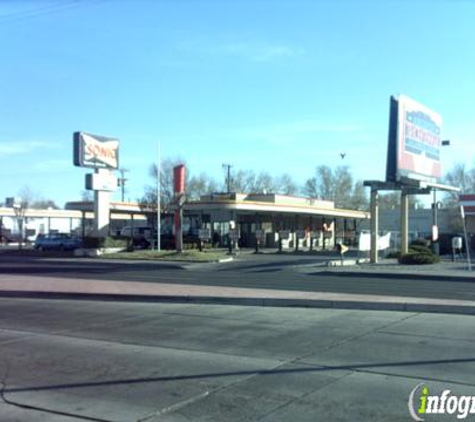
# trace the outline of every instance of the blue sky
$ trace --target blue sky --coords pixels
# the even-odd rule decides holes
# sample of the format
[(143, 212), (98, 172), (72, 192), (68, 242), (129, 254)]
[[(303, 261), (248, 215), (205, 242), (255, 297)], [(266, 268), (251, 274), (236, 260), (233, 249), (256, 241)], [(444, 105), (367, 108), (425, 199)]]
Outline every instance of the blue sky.
[[(25, 185), (60, 204), (80, 198), (86, 171), (72, 165), (72, 133), (79, 130), (118, 138), (121, 142), (121, 166), (129, 169), (128, 198), (137, 199), (149, 181), (148, 168), (156, 158), (157, 142), (161, 142), (163, 156), (185, 158), (193, 175), (204, 171), (222, 181), (222, 163), (232, 163), (235, 169), (266, 170), (273, 174), (290, 173), (299, 184), (313, 175), (316, 165), (349, 165), (356, 179), (385, 179), (389, 102), (390, 95), (406, 94), (440, 113), (444, 119), (444, 138), (451, 139), (453, 144), (442, 151), (444, 171), (461, 161), (472, 167), (475, 156), (475, 25), (475, 1), (374, 1), (168, 0), (94, 0), (0, 1), (0, 198), (16, 195)], [(339, 156), (342, 151), (348, 153), (343, 161)]]

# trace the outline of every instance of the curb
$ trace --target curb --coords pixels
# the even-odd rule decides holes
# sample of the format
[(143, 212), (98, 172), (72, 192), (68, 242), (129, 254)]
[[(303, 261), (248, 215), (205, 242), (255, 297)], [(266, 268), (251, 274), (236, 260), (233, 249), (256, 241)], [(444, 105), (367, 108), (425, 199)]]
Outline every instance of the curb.
[(369, 263), (369, 259), (365, 258), (360, 258), (356, 259), (345, 259), (341, 260), (341, 259), (330, 260), (326, 262), (326, 266), (329, 267), (333, 267), (352, 266), (359, 265)]
[(452, 275), (426, 274), (421, 274), (406, 272), (377, 272), (361, 270), (362, 271), (354, 271), (348, 270), (341, 271), (335, 270), (337, 271), (326, 270), (328, 271), (321, 271), (320, 274), (330, 274), (337, 277), (357, 277), (376, 278), (399, 279), (403, 277), (411, 279), (430, 280), (447, 281), (470, 282), (475, 282), (475, 272), (470, 274), (467, 270), (468, 275)]
[(82, 300), (151, 303), (183, 303), (192, 304), (215, 305), (255, 306), (266, 307), (287, 307), (333, 309), (391, 311), (418, 313), (440, 313), (466, 315), (475, 315), (475, 305), (469, 305), (443, 304), (398, 302), (343, 300), (307, 299), (263, 298), (218, 297), (210, 296), (193, 296), (123, 294), (79, 293), (24, 291), (6, 291), (0, 291), (0, 298), (18, 298), (64, 300)]

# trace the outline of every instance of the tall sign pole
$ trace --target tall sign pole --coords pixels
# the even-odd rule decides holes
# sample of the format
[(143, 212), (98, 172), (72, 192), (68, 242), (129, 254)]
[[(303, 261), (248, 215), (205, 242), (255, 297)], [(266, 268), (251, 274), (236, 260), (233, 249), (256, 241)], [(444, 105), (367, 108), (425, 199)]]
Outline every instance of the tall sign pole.
[(94, 169), (94, 173), (86, 175), (86, 189), (94, 191), (94, 215), (95, 237), (104, 238), (108, 235), (110, 219), (110, 202), (111, 192), (115, 191), (117, 187), (117, 179), (110, 171), (119, 169), (119, 142), (117, 139), (80, 132), (73, 133), (73, 161), (75, 166)]

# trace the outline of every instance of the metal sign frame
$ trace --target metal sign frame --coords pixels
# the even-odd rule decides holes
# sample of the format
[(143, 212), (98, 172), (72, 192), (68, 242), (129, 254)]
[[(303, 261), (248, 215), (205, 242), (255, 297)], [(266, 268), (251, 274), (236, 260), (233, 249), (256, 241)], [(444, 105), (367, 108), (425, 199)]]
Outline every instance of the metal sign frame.
[(442, 116), (419, 103), (404, 95), (400, 95), (398, 98), (390, 97), (390, 112), (386, 180), (392, 182), (401, 181), (402, 178), (437, 183), (441, 176), (440, 152), (442, 144), (441, 134)]
[(112, 138), (90, 134), (83, 132), (75, 132), (73, 135), (73, 161), (75, 166), (88, 168), (101, 169), (119, 169), (119, 140)]

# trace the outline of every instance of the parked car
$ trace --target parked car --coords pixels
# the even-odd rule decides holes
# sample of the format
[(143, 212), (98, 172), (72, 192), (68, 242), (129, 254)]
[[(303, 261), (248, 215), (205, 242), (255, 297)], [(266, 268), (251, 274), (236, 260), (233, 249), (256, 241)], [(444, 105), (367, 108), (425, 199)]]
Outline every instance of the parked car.
[(73, 250), (80, 247), (82, 242), (79, 238), (73, 237), (67, 234), (59, 233), (53, 234), (39, 235), (36, 239), (34, 244), (34, 248), (38, 250), (59, 250), (64, 251), (69, 250)]

